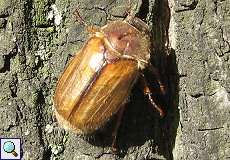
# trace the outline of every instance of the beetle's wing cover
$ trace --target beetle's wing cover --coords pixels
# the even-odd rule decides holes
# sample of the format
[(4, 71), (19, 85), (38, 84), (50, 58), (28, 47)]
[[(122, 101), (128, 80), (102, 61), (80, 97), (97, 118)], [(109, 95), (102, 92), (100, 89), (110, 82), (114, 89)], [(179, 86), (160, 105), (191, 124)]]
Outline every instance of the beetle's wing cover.
[[(101, 55), (104, 55), (104, 51), (105, 51), (103, 40), (99, 38), (94, 37), (88, 40), (88, 41), (83, 48), (79, 52), (71, 61), (60, 78), (59, 80), (55, 91), (54, 100), (56, 111), (65, 119), (67, 119), (70, 115), (76, 104), (80, 100), (83, 93), (85, 89), (89, 84), (89, 83), (94, 76), (96, 72), (94, 67), (100, 67), (100, 66), (94, 66), (97, 65), (101, 65), (105, 62), (104, 61), (101, 57)], [(93, 63), (93, 67), (89, 65), (92, 60), (92, 57), (96, 57), (96, 64)]]
[(75, 111), (71, 115), (69, 119), (70, 123), (78, 128), (84, 132), (87, 133), (91, 132), (98, 128), (111, 118), (110, 117), (118, 111), (128, 97), (131, 89), (136, 79), (138, 74), (138, 70), (136, 61), (131, 60), (127, 59), (121, 59), (116, 62), (105, 66), (104, 66), (96, 80), (93, 83), (87, 94), (82, 98), (81, 102)]
[(109, 54), (105, 47), (102, 39), (94, 37), (89, 40), (83, 48), (70, 63), (62, 75), (58, 82), (55, 93), (54, 100), (57, 118), (60, 123), (66, 128), (71, 128), (77, 132), (89, 133), (100, 127), (107, 121), (109, 120), (111, 116), (117, 112), (128, 96), (138, 73), (137, 61), (129, 59), (120, 59), (113, 63), (102, 65), (105, 63), (105, 59), (100, 56), (102, 55)]

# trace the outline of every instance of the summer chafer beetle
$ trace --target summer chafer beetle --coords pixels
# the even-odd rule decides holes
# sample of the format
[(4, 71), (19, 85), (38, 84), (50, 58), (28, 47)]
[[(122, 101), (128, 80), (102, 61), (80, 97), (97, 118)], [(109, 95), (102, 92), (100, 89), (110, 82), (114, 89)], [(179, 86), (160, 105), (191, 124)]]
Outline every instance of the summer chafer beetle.
[(98, 29), (91, 28), (91, 35), (66, 68), (64, 72), (59, 79), (57, 85), (55, 92), (54, 101), (57, 120), (65, 128), (70, 129), (80, 134), (89, 134), (102, 127), (114, 114), (118, 113), (118, 120), (113, 133), (114, 138), (112, 146), (114, 147), (115, 145), (117, 131), (119, 127), (122, 115), (125, 107), (125, 103), (130, 94), (132, 88), (138, 78), (143, 80), (144, 92), (148, 97), (152, 105), (159, 111), (161, 116), (165, 113), (155, 103), (147, 83), (144, 78), (143, 69), (147, 68), (151, 68), (157, 79), (163, 92), (163, 86), (159, 79), (159, 75), (156, 70), (150, 65), (150, 31), (147, 24), (137, 17), (129, 15), (124, 21), (114, 21)]

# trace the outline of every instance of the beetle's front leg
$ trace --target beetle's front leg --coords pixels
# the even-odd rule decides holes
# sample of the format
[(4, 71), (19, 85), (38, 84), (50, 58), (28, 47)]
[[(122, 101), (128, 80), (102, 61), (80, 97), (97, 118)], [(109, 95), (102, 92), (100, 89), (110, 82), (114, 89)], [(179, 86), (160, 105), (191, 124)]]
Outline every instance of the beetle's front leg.
[(152, 97), (152, 93), (144, 76), (144, 74), (141, 74), (140, 78), (142, 85), (144, 94), (147, 96), (148, 96), (148, 98), (153, 107), (158, 111), (161, 117), (163, 117), (165, 115), (164, 111), (163, 111), (161, 106), (158, 105), (154, 102), (156, 101), (154, 97)]

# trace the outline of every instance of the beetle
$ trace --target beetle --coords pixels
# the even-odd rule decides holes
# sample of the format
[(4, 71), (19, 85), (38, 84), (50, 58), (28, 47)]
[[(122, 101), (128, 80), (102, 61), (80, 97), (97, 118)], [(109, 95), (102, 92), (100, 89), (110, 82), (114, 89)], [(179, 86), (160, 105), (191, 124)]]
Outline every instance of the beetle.
[(147, 82), (143, 73), (143, 70), (147, 68), (153, 72), (160, 86), (161, 92), (164, 92), (164, 85), (161, 83), (157, 69), (152, 66), (150, 62), (150, 49), (151, 45), (150, 40), (150, 30), (147, 24), (140, 19), (129, 14), (124, 20), (113, 21), (100, 28), (90, 28), (91, 35), (80, 50), (70, 62), (59, 79), (56, 88), (54, 96), (54, 101), (56, 116), (59, 123), (66, 129), (70, 129), (79, 134), (88, 134), (92, 133), (103, 126), (106, 122), (110, 120), (113, 115), (118, 114), (117, 122), (114, 129), (112, 147), (115, 148), (117, 132), (121, 122), (122, 115), (124, 111), (126, 101), (130, 94), (131, 90), (137, 79), (141, 79), (143, 83), (144, 94), (147, 95), (151, 103), (159, 112), (162, 117), (164, 114), (163, 110), (155, 102), (152, 96)]

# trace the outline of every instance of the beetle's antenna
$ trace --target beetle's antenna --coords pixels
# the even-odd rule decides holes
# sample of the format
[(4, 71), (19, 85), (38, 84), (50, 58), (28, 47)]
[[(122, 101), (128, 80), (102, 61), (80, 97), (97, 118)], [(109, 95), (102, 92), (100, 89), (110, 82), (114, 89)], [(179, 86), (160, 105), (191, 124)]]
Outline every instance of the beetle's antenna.
[(129, 0), (128, 1), (128, 6), (126, 10), (127, 17), (128, 16), (132, 15), (131, 14), (131, 9), (132, 9), (131, 5), (131, 1)]
[(86, 27), (89, 26), (87, 24), (81, 16), (78, 8), (76, 8), (75, 12), (74, 10), (74, 14), (76, 17), (76, 21), (81, 20), (79, 22)]
[(126, 9), (125, 14), (127, 15), (126, 19), (130, 19), (130, 18), (134, 17), (134, 15), (132, 11), (131, 1), (129, 0), (128, 1), (128, 7)]
[(82, 17), (80, 13), (78, 8), (76, 8), (75, 12), (74, 10), (74, 14), (76, 17), (76, 21), (80, 20), (79, 21), (80, 23), (85, 26), (88, 32), (94, 34), (100, 30), (95, 26), (89, 26)]

